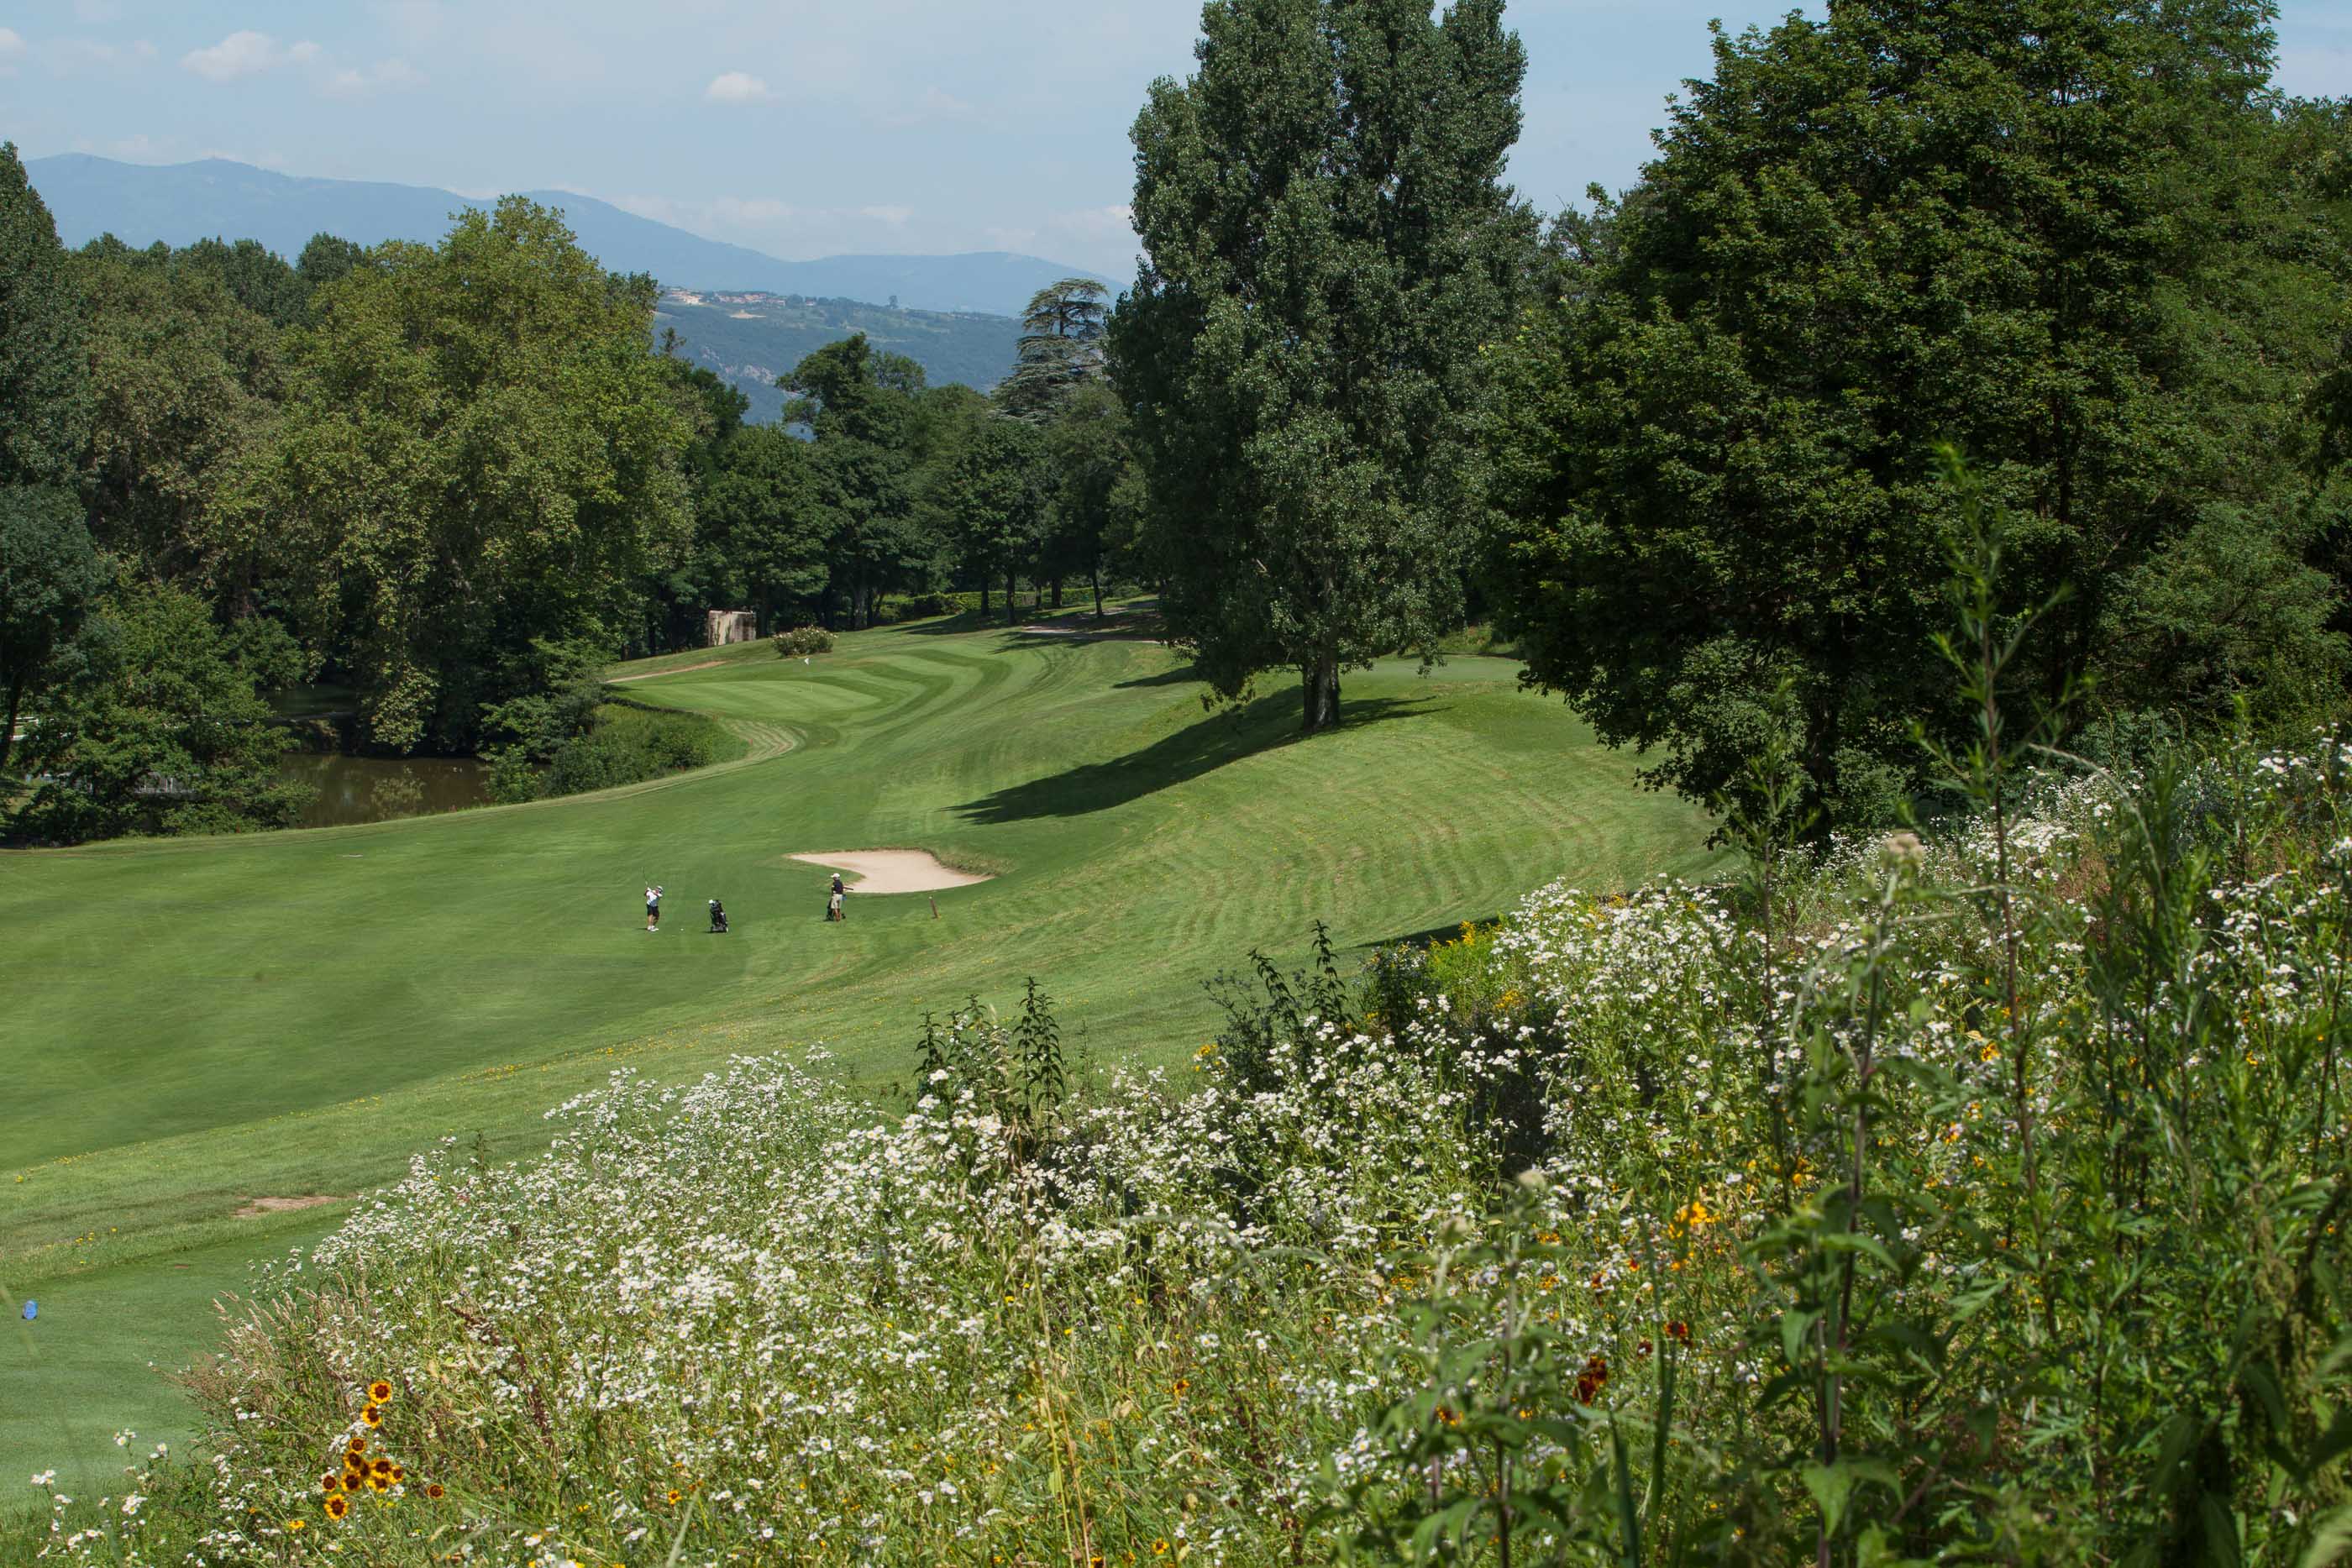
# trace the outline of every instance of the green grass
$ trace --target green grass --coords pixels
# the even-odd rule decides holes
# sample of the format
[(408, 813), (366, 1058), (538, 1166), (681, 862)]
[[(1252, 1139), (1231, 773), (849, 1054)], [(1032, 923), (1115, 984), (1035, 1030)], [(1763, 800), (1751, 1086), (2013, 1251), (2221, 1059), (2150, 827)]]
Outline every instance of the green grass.
[[(1315, 917), (1358, 947), (1495, 915), (1519, 893), (1560, 873), (1604, 886), (1708, 864), (1696, 812), (1631, 785), (1631, 759), (1601, 749), (1556, 702), (1517, 691), (1515, 664), (1460, 658), (1423, 677), (1406, 661), (1348, 678), (1342, 729), (1299, 742), (1295, 682), (1232, 714), (1206, 715), (1178, 655), (1142, 642), (1028, 639), (938, 622), (856, 634), (806, 666), (757, 643), (633, 665), (630, 696), (718, 716), (750, 743), (743, 761), (601, 794), (392, 823), (230, 839), (137, 842), (0, 856), (8, 980), (0, 1046), (0, 1289), (43, 1299), (41, 1319), (0, 1333), (0, 1479), (51, 1465), (83, 1477), (110, 1469), (116, 1426), (179, 1441), (187, 1413), (150, 1364), (181, 1365), (210, 1343), (212, 1296), (245, 1288), (246, 1263), (331, 1227), (337, 1208), (243, 1220), (232, 1211), (257, 1195), (350, 1194), (391, 1177), (421, 1145), (480, 1134), (504, 1157), (542, 1141), (541, 1112), (624, 1065), (682, 1079), (732, 1053), (824, 1039), (845, 1077), (880, 1086), (903, 1078), (919, 1015), (973, 993), (1008, 1003), (1033, 973), (1055, 995), (1066, 1041), (1101, 1060), (1171, 1062), (1202, 1040), (1214, 1013), (1198, 982), (1257, 946), (1293, 960)], [(853, 899), (847, 924), (821, 921), (823, 873), (792, 852), (919, 846), (996, 880), (926, 896)], [(645, 936), (639, 892), (647, 880), (669, 889), (664, 932)], [(724, 898), (734, 934), (704, 936), (703, 899)]]

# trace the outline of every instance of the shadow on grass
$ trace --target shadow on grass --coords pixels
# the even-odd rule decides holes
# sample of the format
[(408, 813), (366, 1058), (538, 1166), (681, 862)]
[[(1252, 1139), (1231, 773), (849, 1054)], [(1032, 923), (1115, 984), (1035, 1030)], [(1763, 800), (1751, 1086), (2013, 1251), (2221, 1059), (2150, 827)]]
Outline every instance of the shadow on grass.
[[(1349, 950), (1369, 952), (1402, 946), (1409, 946), (1424, 950), (1441, 942), (1452, 941), (1463, 936), (1463, 922), (1459, 920), (1415, 932), (1400, 934), (1349, 945)], [(1473, 919), (1468, 924), (1485, 927), (1503, 919), (1502, 911), (1492, 915)]]
[[(1108, 762), (1086, 764), (1007, 789), (955, 808), (960, 817), (975, 824), (998, 824), (1045, 818), (1077, 816), (1121, 805), (1158, 790), (1195, 779), (1230, 762), (1303, 737), (1298, 734), (1299, 697), (1296, 692), (1275, 692), (1259, 697), (1236, 711), (1208, 716), (1135, 753)], [(1342, 703), (1341, 731), (1406, 718), (1431, 706), (1433, 699), (1352, 699)]]
[(1188, 664), (1162, 673), (1113, 683), (1114, 689), (1131, 689), (1198, 684), (1200, 679), (1195, 667)]

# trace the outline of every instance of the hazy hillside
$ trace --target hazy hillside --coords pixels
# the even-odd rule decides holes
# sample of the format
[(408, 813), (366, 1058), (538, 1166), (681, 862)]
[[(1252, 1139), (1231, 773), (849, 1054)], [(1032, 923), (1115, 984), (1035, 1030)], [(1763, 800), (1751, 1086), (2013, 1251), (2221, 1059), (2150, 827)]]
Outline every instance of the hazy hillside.
[[(63, 154), (27, 162), (27, 172), (54, 215), (61, 240), (73, 247), (109, 230), (134, 246), (163, 240), (177, 246), (205, 237), (254, 238), (290, 258), (321, 230), (370, 245), (389, 238), (437, 241), (458, 207), (483, 204), (446, 190), (401, 184), (291, 176), (218, 159), (173, 165), (138, 165), (82, 154)], [(1087, 270), (1044, 258), (996, 252), (945, 256), (863, 256), (787, 261), (743, 246), (710, 240), (578, 193), (544, 190), (521, 193), (542, 204), (562, 207), (583, 247), (614, 270), (648, 272), (667, 285), (896, 303), (915, 310), (1016, 313), (1039, 287)]]
[(772, 383), (804, 355), (827, 343), (862, 330), (876, 346), (916, 359), (932, 383), (959, 382), (986, 390), (1011, 370), (1020, 323), (1010, 316), (892, 308), (852, 300), (759, 292), (667, 290), (656, 312), (656, 333), (670, 328), (679, 335), (681, 353), (719, 373), (749, 397), (752, 419), (770, 422), (780, 414), (784, 396)]

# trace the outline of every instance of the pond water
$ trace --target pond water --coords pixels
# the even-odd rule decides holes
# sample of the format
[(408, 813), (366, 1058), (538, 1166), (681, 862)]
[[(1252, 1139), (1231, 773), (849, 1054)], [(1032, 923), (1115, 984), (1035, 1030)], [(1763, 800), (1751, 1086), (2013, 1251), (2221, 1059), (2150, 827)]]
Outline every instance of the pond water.
[(454, 810), (489, 803), (487, 766), (474, 758), (385, 758), (316, 753), (289, 753), (279, 759), (281, 776), (315, 786), (319, 794), (296, 826), (319, 827), (362, 823)]

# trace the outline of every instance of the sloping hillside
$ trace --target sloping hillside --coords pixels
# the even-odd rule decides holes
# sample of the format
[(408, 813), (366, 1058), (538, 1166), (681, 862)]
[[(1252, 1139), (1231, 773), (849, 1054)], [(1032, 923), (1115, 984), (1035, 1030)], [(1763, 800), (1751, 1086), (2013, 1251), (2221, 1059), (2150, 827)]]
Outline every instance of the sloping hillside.
[(772, 383), (805, 354), (853, 333), (864, 332), (875, 346), (915, 359), (932, 383), (960, 382), (985, 390), (1009, 372), (1021, 326), (1013, 317), (894, 308), (846, 299), (744, 291), (668, 290), (659, 303), (655, 329), (657, 340), (665, 329), (677, 332), (685, 356), (721, 375), (749, 398), (752, 420), (772, 421), (780, 415), (784, 396)]
[[(179, 246), (206, 237), (254, 238), (291, 259), (313, 235), (325, 231), (368, 245), (395, 238), (428, 243), (440, 239), (456, 210), (486, 204), (446, 190), (394, 183), (291, 176), (218, 158), (172, 165), (133, 165), (82, 153), (30, 160), (26, 168), (69, 247), (109, 231), (140, 247), (159, 240)], [(926, 310), (1017, 312), (1038, 287), (1086, 270), (1046, 258), (996, 252), (940, 256), (854, 256), (791, 261), (696, 235), (577, 193), (538, 189), (520, 193), (562, 211), (583, 247), (616, 271), (650, 273), (665, 284), (855, 298)]]

